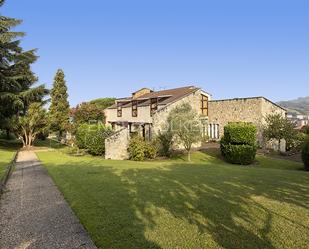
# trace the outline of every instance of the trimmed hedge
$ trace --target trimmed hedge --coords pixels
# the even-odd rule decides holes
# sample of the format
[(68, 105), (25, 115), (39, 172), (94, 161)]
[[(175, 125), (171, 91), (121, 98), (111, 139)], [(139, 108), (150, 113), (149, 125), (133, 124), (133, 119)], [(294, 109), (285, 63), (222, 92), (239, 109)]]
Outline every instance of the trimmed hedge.
[(224, 127), (224, 133), (225, 141), (229, 143), (236, 144), (244, 144), (255, 145), (256, 143), (256, 136), (257, 130), (255, 126), (249, 123), (242, 122), (238, 122), (236, 123), (231, 123)]
[(226, 160), (227, 161), (234, 164), (247, 165), (251, 164), (254, 160), (255, 158), (257, 147), (254, 145), (245, 145), (221, 144), (221, 148), (222, 154)]
[(304, 164), (305, 170), (309, 171), (309, 137), (308, 135), (304, 142), (302, 150), (302, 159)]
[(225, 159), (227, 161), (231, 163), (236, 164), (246, 165), (250, 164), (254, 161), (256, 154), (257, 149), (256, 140), (256, 134), (257, 130), (255, 126), (249, 123), (237, 122), (239, 123), (231, 123), (224, 127), (224, 136), (221, 140), (220, 145), (222, 155)]

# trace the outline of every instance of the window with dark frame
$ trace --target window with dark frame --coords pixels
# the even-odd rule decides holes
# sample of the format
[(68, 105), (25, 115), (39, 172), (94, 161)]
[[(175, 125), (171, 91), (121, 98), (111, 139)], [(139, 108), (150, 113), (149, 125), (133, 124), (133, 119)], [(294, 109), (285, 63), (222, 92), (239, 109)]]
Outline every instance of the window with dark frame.
[(122, 105), (119, 101), (117, 104), (117, 117), (122, 117)]
[(138, 109), (137, 111), (138, 102), (135, 100), (133, 100), (132, 103), (132, 117), (137, 117), (138, 115)]
[(201, 109), (202, 115), (208, 116), (208, 97), (204, 95), (201, 95)]
[(151, 101), (150, 106), (150, 116), (153, 116), (154, 112), (157, 110), (158, 104), (158, 99), (156, 98), (151, 98), (150, 103)]

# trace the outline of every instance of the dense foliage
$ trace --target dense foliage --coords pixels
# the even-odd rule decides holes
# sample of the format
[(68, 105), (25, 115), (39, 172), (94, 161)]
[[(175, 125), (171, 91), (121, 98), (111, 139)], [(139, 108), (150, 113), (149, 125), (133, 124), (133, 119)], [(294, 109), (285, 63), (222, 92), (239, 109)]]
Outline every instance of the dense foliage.
[(145, 141), (142, 137), (138, 136), (133, 136), (130, 140), (128, 148), (129, 158), (131, 160), (138, 161), (142, 161), (146, 159), (152, 159), (156, 158), (158, 152), (158, 148), (157, 143), (156, 141), (148, 142), (150, 141)]
[(103, 155), (105, 152), (105, 139), (112, 134), (112, 133), (111, 129), (102, 125), (92, 124), (94, 125), (84, 124), (77, 129), (76, 138), (76, 145), (81, 149), (86, 149), (90, 154), (95, 155)]
[(169, 157), (171, 154), (172, 147), (173, 141), (173, 133), (169, 130), (168, 130), (161, 132), (159, 130), (159, 133), (157, 137), (158, 142), (159, 146), (159, 150), (158, 152), (160, 156), (164, 156)]
[(78, 126), (75, 136), (76, 144), (77, 147), (81, 149), (85, 149), (86, 148), (85, 143), (85, 139), (87, 132), (89, 128), (89, 125), (85, 123)]
[(257, 130), (255, 126), (248, 123), (240, 122), (238, 123), (231, 123), (224, 128), (224, 136), (225, 140), (234, 144), (245, 144), (254, 145), (256, 142), (256, 134)]
[(309, 171), (309, 137), (308, 135), (304, 142), (302, 150), (302, 159), (304, 163), (305, 169), (305, 170)]
[(97, 121), (104, 123), (105, 117), (104, 113), (104, 109), (103, 109), (99, 107), (96, 104), (88, 102), (87, 103), (83, 103), (74, 108), (73, 115), (74, 124), (78, 125), (77, 126), (82, 123), (89, 123), (92, 121), (99, 122)]
[(69, 118), (70, 108), (68, 100), (67, 86), (66, 85), (64, 72), (60, 69), (59, 68), (55, 76), (53, 86), (51, 92), (51, 104), (49, 110), (49, 115), (51, 128), (54, 132), (55, 131), (59, 132), (60, 137), (64, 131), (68, 130), (69, 124)]
[(224, 136), (221, 140), (220, 145), (222, 155), (228, 162), (236, 164), (246, 165), (250, 164), (254, 161), (256, 153), (257, 148), (256, 143), (256, 134), (257, 130), (255, 126), (249, 123), (240, 122), (238, 123), (231, 123), (224, 127)]
[(302, 130), (303, 133), (309, 135), (309, 125), (307, 125), (303, 127)]
[(112, 106), (115, 102), (115, 98), (98, 98), (100, 99), (95, 99), (90, 101), (89, 103), (91, 104), (95, 104), (99, 109), (103, 110), (110, 106)]
[(268, 141), (272, 139), (278, 140), (279, 144), (279, 150), (280, 148), (280, 140), (285, 139), (288, 148), (290, 147), (289, 144), (292, 144), (295, 139), (296, 135), (297, 137), (297, 131), (293, 128), (295, 128), (295, 125), (290, 121), (286, 118), (279, 114), (271, 114), (266, 117), (266, 126), (264, 127), (263, 134), (264, 138)]
[(45, 133), (48, 124), (46, 110), (42, 108), (42, 104), (40, 103), (31, 103), (25, 115), (17, 117), (14, 121), (15, 126), (14, 129), (15, 133), (19, 139), (23, 142), (23, 147), (30, 148), (33, 144), (33, 143), (37, 137), (40, 133)]
[(186, 150), (188, 154), (188, 161), (192, 160), (190, 156), (191, 154), (191, 149), (193, 144), (201, 141), (201, 124), (197, 112), (193, 109), (189, 103), (185, 103), (178, 106), (171, 110), (167, 119), (167, 124), (170, 130), (177, 140), (183, 145)]
[[(37, 78), (31, 69), (31, 64), (37, 60), (37, 56), (34, 50), (24, 51), (20, 44), (20, 38), (24, 36), (23, 32), (12, 31), (12, 29), (19, 25), (22, 21), (13, 18), (7, 17), (1, 15), (0, 18), (0, 129), (6, 129), (8, 136), (10, 131), (12, 131), (16, 117), (25, 115), (29, 105), (33, 102), (40, 102), (49, 91), (42, 85), (34, 87), (32, 86), (37, 82)], [(3, 5), (4, 1), (0, 0), (0, 8)]]

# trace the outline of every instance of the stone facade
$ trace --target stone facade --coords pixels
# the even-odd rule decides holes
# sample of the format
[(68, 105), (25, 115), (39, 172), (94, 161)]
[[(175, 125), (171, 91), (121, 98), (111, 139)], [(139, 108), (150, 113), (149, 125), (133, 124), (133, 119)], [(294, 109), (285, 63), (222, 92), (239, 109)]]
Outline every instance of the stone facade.
[[(201, 112), (201, 94), (207, 96), (209, 100), (211, 99), (211, 95), (201, 90), (199, 90), (185, 97), (180, 100), (163, 107), (158, 109), (156, 113), (153, 116), (153, 123), (152, 121), (153, 126), (153, 130), (155, 134), (157, 134), (159, 130), (163, 128), (166, 121), (171, 110), (178, 106), (179, 106), (185, 103), (189, 103), (192, 107), (198, 114), (198, 115), (202, 117), (203, 116)], [(205, 119), (208, 116), (204, 116)]]
[(122, 128), (116, 132), (111, 136), (105, 140), (105, 159), (109, 159), (120, 160), (128, 159), (128, 152), (127, 150), (129, 142), (130, 137), (128, 128)]
[[(154, 136), (164, 129), (170, 111), (176, 107), (184, 103), (189, 103), (195, 111), (199, 114), (201, 123), (202, 131), (201, 136), (207, 137), (211, 140), (218, 140), (222, 137), (225, 125), (231, 122), (249, 122), (254, 124), (258, 130), (258, 140), (260, 145), (264, 145), (263, 141), (262, 130), (267, 115), (277, 113), (286, 117), (286, 110), (275, 104), (263, 97), (243, 98), (220, 100), (211, 100), (211, 95), (198, 88), (192, 87), (187, 87), (178, 89), (166, 90), (174, 92), (175, 96), (166, 94), (164, 91), (165, 95), (160, 92), (154, 92), (145, 88), (132, 94), (132, 98), (117, 99), (115, 105), (105, 110), (107, 124), (111, 124), (116, 132), (113, 136), (106, 140), (106, 158), (115, 159), (128, 159), (127, 147), (129, 143), (131, 133), (138, 133), (147, 140), (151, 140)], [(151, 99), (154, 93), (157, 98), (170, 98), (170, 101), (158, 101), (157, 107), (155, 111), (151, 112)], [(140, 101), (137, 105), (137, 116), (133, 117), (132, 109), (134, 100)], [(202, 112), (202, 98), (207, 97), (207, 112)], [(117, 116), (117, 101), (124, 103), (121, 109), (121, 115)], [(174, 148), (182, 149), (182, 146), (176, 144)], [(197, 147), (201, 146), (201, 142), (192, 146)], [(180, 95), (178, 91), (183, 92)]]
[(281, 114), (284, 118), (286, 115), (286, 110), (268, 100), (263, 97), (257, 97), (253, 98), (247, 98), (235, 99), (219, 100), (209, 101), (209, 124), (218, 125), (219, 129), (219, 138), (221, 138), (223, 134), (224, 130), (224, 126), (231, 122), (248, 122), (253, 123), (257, 127), (258, 131), (258, 140), (261, 145), (263, 144), (262, 128), (265, 123), (265, 118), (267, 115), (276, 113)]

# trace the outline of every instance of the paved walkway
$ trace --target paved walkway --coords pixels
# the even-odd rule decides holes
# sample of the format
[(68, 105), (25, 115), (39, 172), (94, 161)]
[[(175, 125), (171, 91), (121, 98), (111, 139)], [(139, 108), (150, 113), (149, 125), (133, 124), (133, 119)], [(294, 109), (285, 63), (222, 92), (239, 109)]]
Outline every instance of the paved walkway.
[(16, 168), (7, 184), (6, 191), (1, 198), (0, 203), (0, 249), (28, 249), (32, 248), (45, 249), (69, 249), (73, 248), (92, 249), (96, 248), (83, 227), (70, 208), (46, 171), (40, 164), (34, 152), (20, 152), (18, 156)]

